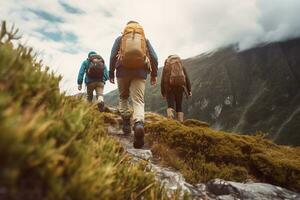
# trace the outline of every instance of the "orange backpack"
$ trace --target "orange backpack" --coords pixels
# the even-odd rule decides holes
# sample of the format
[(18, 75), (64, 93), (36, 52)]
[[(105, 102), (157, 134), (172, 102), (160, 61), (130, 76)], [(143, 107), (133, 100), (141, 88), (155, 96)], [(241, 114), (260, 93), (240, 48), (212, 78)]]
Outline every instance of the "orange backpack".
[(147, 47), (146, 40), (144, 32), (143, 27), (137, 23), (129, 23), (125, 28), (122, 37), (120, 46), (119, 57), (121, 61), (123, 67), (127, 68), (134, 69), (145, 67), (147, 63)]
[(181, 87), (179, 86), (185, 87), (186, 85), (186, 75), (185, 77), (183, 66), (180, 57), (176, 55), (170, 55), (165, 62), (166, 71), (167, 73), (166, 79), (165, 81), (172, 87), (177, 86)]

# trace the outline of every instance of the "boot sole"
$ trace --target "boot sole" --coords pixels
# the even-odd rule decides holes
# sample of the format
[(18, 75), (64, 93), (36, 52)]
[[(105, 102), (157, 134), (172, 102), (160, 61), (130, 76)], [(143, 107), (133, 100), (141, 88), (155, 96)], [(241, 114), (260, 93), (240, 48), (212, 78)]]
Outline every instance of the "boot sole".
[(144, 144), (144, 140), (140, 141), (134, 141), (133, 146), (134, 148), (139, 149), (143, 148)]
[(140, 127), (139, 128), (135, 128), (134, 133), (134, 142), (133, 144), (134, 148), (142, 148), (144, 145), (144, 128)]

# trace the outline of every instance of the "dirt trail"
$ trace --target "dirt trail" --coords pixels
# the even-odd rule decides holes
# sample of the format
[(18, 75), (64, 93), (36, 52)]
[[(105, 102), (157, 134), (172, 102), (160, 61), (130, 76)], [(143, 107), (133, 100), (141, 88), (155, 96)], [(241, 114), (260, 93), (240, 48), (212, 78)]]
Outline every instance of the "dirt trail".
[(120, 127), (109, 126), (108, 131), (111, 135), (120, 141), (124, 148), (133, 158), (133, 160), (138, 161), (143, 160), (148, 162), (147, 166), (155, 175), (156, 180), (162, 182), (168, 190), (170, 195), (175, 192), (181, 189), (181, 196), (183, 197), (185, 193), (189, 194), (193, 199), (208, 199), (208, 196), (206, 194), (206, 189), (204, 184), (200, 184), (196, 186), (190, 184), (186, 182), (182, 174), (171, 168), (163, 167), (157, 162), (150, 149), (146, 146), (142, 149), (137, 149), (133, 148), (133, 135), (128, 136), (124, 136)]

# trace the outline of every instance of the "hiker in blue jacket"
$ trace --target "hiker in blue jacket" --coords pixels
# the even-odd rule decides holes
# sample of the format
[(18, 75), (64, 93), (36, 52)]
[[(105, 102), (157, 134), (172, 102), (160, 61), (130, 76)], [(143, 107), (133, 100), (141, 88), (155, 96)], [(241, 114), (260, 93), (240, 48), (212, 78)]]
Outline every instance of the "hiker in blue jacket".
[(92, 102), (93, 98), (93, 93), (95, 89), (96, 93), (97, 104), (100, 112), (104, 112), (104, 103), (103, 92), (105, 83), (108, 79), (109, 78), (108, 73), (108, 71), (103, 58), (95, 52), (93, 51), (92, 51), (88, 53), (88, 59), (84, 60), (80, 68), (77, 80), (78, 86), (78, 88), (79, 92), (82, 88), (82, 84), (84, 76), (85, 74), (85, 83), (87, 87), (87, 100), (88, 102)]

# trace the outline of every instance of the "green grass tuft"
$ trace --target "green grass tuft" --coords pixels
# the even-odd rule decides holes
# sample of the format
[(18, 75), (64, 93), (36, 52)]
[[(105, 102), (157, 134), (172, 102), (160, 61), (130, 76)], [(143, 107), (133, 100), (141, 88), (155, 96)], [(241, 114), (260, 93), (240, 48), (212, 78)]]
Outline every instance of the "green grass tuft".
[(186, 178), (192, 183), (205, 182), (214, 178), (221, 178), (226, 180), (243, 181), (250, 179), (269, 183), (282, 186), (286, 188), (300, 191), (300, 153), (299, 148), (295, 148), (277, 145), (268, 140), (264, 139), (265, 134), (258, 134), (255, 136), (247, 136), (217, 131), (211, 129), (202, 125), (204, 124), (191, 123), (194, 125), (189, 127), (176, 121), (166, 119), (155, 114), (148, 114), (146, 119), (152, 123), (146, 123), (147, 140), (155, 154), (162, 159), (162, 163), (173, 166), (175, 169), (179, 169)]
[(120, 144), (107, 135), (103, 115), (96, 111), (94, 107), (74, 97), (69, 97), (59, 92), (59, 82), (62, 77), (57, 77), (39, 62), (33, 54), (31, 49), (24, 47), (13, 48), (11, 38), (6, 40), (7, 29), (3, 30), (4, 24), (1, 29), (0, 46), (0, 146), (0, 177), (1, 199), (78, 199), (82, 200), (97, 199), (160, 199), (167, 198), (165, 190), (155, 180), (153, 174), (147, 171), (144, 164), (132, 164)]

